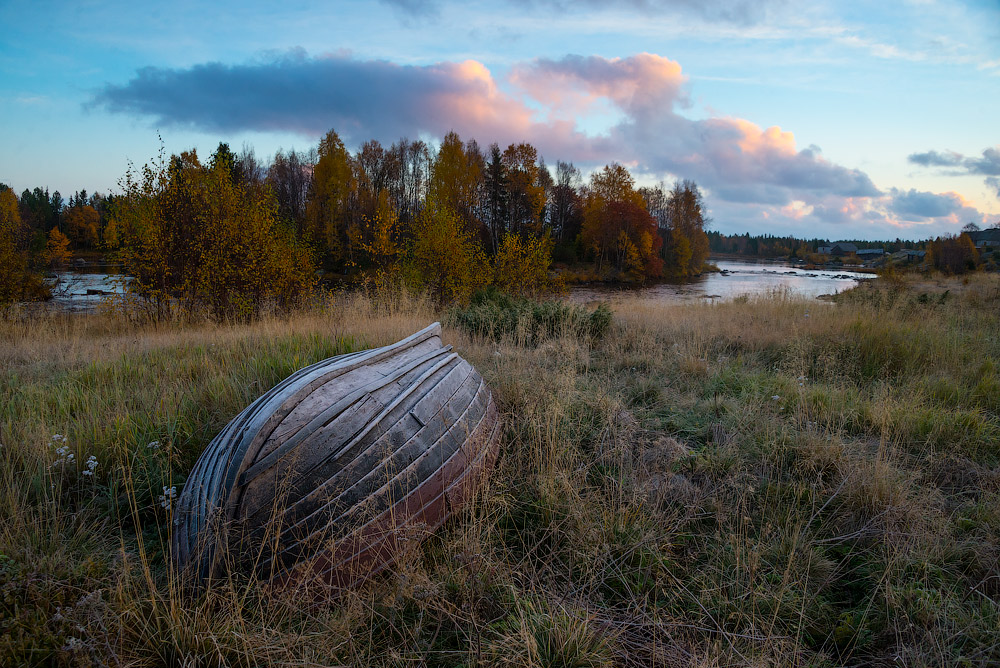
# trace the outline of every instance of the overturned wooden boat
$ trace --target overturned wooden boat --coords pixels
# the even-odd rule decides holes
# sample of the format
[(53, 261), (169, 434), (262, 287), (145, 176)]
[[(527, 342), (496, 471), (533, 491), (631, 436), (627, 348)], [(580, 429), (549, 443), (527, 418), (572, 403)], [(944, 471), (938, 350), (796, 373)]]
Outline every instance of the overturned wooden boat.
[(491, 393), (477, 370), (440, 341), (441, 326), (436, 323), (392, 345), (330, 358), (296, 372), (249, 405), (216, 436), (200, 457), (184, 486), (175, 509), (172, 542), (173, 559), (182, 571), (202, 580), (228, 572), (251, 573), (276, 585), (344, 587), (390, 566), (405, 548), (437, 528), (467, 500), (494, 462), (499, 432), (498, 412)]

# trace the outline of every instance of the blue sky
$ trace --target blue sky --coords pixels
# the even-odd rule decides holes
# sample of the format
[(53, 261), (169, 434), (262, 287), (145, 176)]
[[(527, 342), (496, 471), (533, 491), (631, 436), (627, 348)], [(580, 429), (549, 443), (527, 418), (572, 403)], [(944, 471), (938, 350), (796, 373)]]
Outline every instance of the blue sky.
[(309, 149), (332, 127), (352, 146), (372, 137), (388, 144), (402, 136), (436, 139), (451, 128), (481, 144), (531, 140), (550, 165), (561, 158), (589, 170), (617, 159), (646, 182), (692, 177), (704, 190), (715, 230), (844, 238), (923, 237), (956, 231), (967, 222), (995, 223), (1000, 210), (1000, 3), (915, 0), (883, 3), (697, 0), (634, 0), (616, 3), (580, 0), (317, 2), (67, 2), (0, 0), (0, 180), (16, 190), (44, 185), (67, 196), (76, 190), (113, 192), (130, 161), (141, 164), (156, 156), (160, 135), (170, 153), (196, 147), (206, 155), (222, 140), (237, 149), (247, 142), (264, 158), (281, 148)]

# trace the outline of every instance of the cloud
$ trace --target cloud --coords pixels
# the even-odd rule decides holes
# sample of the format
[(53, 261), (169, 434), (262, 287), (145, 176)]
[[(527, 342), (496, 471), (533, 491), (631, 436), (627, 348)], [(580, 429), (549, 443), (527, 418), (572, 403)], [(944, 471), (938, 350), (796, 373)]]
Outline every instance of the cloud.
[(924, 153), (915, 153), (908, 156), (908, 161), (914, 164), (926, 167), (953, 167), (960, 166), (964, 157), (957, 152), (949, 151), (942, 153), (932, 150)]
[[(769, 16), (773, 7), (779, 8), (789, 4), (787, 0), (624, 0), (613, 5), (615, 11), (629, 10), (644, 15), (689, 15), (708, 21), (744, 25), (759, 23)], [(605, 0), (508, 0), (508, 4), (520, 10), (537, 10), (568, 14), (578, 14), (588, 11), (608, 9), (609, 5)], [(428, 17), (440, 14), (441, 0), (379, 0), (384, 4), (395, 8), (405, 15), (411, 17)]]
[(893, 189), (891, 193), (891, 210), (899, 215), (922, 220), (930, 218), (946, 217), (958, 213), (965, 207), (965, 203), (960, 195), (951, 192), (939, 194), (911, 189), (909, 191)]
[(991, 191), (995, 192), (998, 199), (1000, 199), (1000, 157), (1000, 145), (984, 149), (979, 157), (969, 157), (957, 152), (951, 151), (940, 152), (932, 150), (922, 153), (915, 153), (908, 156), (908, 161), (919, 166), (934, 168), (939, 168), (946, 174), (955, 176), (968, 175), (978, 175), (985, 176), (984, 182)]
[[(615, 5), (616, 10), (620, 10), (623, 5), (641, 13), (650, 15), (663, 14), (688, 14), (712, 21), (718, 21), (746, 25), (764, 20), (770, 12), (772, 6), (780, 7), (789, 3), (781, 0), (626, 0)], [(606, 0), (512, 0), (512, 3), (524, 7), (537, 7), (551, 9), (560, 12), (574, 12), (581, 8), (594, 9), (603, 9), (609, 6)]]
[(439, 4), (434, 0), (380, 0), (381, 3), (392, 7), (398, 10), (406, 16), (415, 17), (436, 17), (439, 13)]
[[(558, 59), (539, 59), (514, 65), (505, 80), (497, 80), (486, 66), (474, 60), (417, 66), (332, 54), (315, 57), (296, 51), (268, 59), (240, 65), (209, 63), (185, 69), (144, 68), (125, 84), (111, 84), (96, 93), (88, 106), (112, 112), (151, 118), (158, 127), (179, 126), (214, 133), (261, 131), (297, 132), (314, 140), (333, 127), (350, 146), (374, 139), (387, 143), (404, 136), (441, 136), (451, 130), (485, 144), (528, 141), (549, 161), (570, 160), (588, 168), (619, 161), (645, 177), (657, 179), (692, 178), (708, 193), (715, 208), (736, 220), (752, 211), (758, 224), (762, 218), (799, 226), (802, 234), (815, 234), (808, 226), (823, 222), (860, 230), (878, 225), (952, 225), (958, 216), (975, 212), (953, 196), (911, 191), (880, 191), (865, 172), (828, 161), (817, 146), (798, 147), (793, 133), (775, 126), (766, 128), (736, 117), (687, 118), (682, 112), (689, 107), (688, 82), (679, 63), (655, 54), (643, 53), (624, 58), (573, 55)], [(1000, 154), (988, 148), (980, 158), (932, 152), (910, 156), (913, 163), (939, 168), (975, 170), (989, 175)], [(595, 112), (604, 120), (602, 130), (586, 129)]]
[(994, 177), (987, 177), (984, 182), (990, 188), (995, 191), (998, 199), (1000, 199), (1000, 178)]
[(507, 128), (522, 132), (531, 122), (531, 111), (499, 91), (487, 68), (474, 61), (418, 66), (399, 65), (383, 60), (358, 61), (342, 54), (313, 58), (298, 50), (267, 61), (238, 65), (209, 63), (185, 69), (143, 68), (125, 85), (109, 85), (95, 95), (89, 106), (103, 108), (110, 112), (151, 117), (157, 126), (181, 126), (213, 132), (231, 133), (245, 130), (293, 132), (316, 138), (334, 126), (348, 141), (360, 142), (373, 137), (388, 139), (425, 132), (440, 136), (458, 124), (490, 136)]
[(952, 151), (939, 152), (933, 150), (922, 153), (915, 153), (908, 156), (908, 162), (926, 167), (932, 167), (953, 168), (957, 174), (967, 174), (993, 176), (1000, 176), (1000, 145), (984, 149), (980, 157), (967, 157), (960, 153)]

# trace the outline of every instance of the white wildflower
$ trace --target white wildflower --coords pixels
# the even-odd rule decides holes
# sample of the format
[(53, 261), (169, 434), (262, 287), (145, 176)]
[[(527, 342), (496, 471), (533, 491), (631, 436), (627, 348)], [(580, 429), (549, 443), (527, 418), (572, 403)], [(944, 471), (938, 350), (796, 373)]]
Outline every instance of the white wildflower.
[(159, 496), (160, 506), (169, 511), (171, 509), (173, 500), (176, 496), (176, 486), (163, 486), (163, 494)]
[(95, 455), (90, 455), (87, 460), (85, 464), (86, 469), (81, 473), (85, 476), (95, 476), (95, 470), (99, 464), (99, 463)]
[(780, 400), (780, 396), (778, 395), (773, 395), (771, 398), (772, 401), (778, 401)]

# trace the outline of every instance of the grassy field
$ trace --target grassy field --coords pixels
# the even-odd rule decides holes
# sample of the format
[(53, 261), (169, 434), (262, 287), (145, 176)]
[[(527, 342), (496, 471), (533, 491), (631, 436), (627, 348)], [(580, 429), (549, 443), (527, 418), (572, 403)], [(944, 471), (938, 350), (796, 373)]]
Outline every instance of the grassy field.
[[(379, 665), (536, 666), (662, 665), (667, 666), (998, 665), (1000, 654), (1000, 276), (946, 284), (887, 281), (854, 290), (833, 304), (774, 296), (722, 304), (666, 305), (637, 300), (615, 302), (609, 331), (598, 341), (580, 327), (531, 334), (527, 326), (466, 331), (467, 313), (437, 313), (423, 301), (394, 294), (336, 298), (292, 317), (242, 325), (134, 325), (110, 314), (0, 321), (0, 647), (0, 665), (133, 666)], [(214, 434), (251, 400), (297, 368), (330, 355), (394, 341), (436, 319), (446, 320), (445, 337), (484, 374), (499, 399), (506, 423), (498, 469), (465, 513), (404, 557), (398, 569), (325, 606), (307, 608), (243, 582), (226, 583), (193, 599), (178, 592), (167, 567), (170, 496)]]

